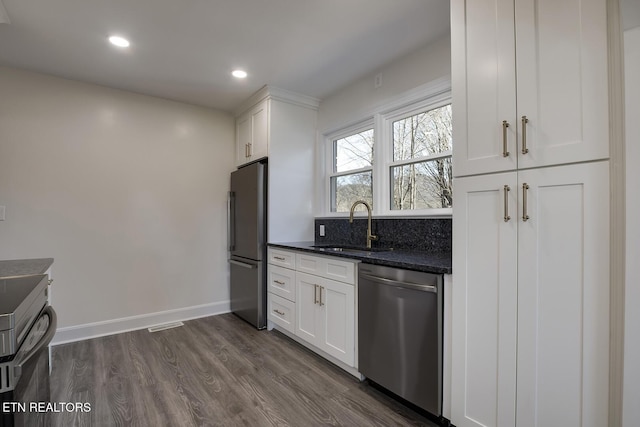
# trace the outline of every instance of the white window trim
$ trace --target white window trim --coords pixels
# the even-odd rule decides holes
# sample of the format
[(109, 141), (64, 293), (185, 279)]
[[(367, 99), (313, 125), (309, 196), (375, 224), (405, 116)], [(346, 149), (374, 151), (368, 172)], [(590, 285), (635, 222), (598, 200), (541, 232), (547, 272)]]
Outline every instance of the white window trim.
[[(411, 210), (391, 210), (390, 166), (407, 164), (449, 156), (450, 154), (442, 153), (432, 156), (393, 162), (393, 152), (391, 126), (394, 120), (427, 110), (440, 107), (451, 103), (451, 79), (441, 78), (403, 93), (378, 106), (351, 118), (346, 118), (342, 125), (333, 126), (328, 130), (322, 132), (318, 142), (322, 145), (318, 178), (324, 184), (317, 187), (323, 193), (319, 198), (321, 207), (319, 216), (330, 218), (348, 217), (350, 212), (332, 212), (330, 180), (332, 176), (354, 173), (333, 173), (333, 141), (370, 128), (374, 128), (374, 152), (372, 178), (373, 182), (373, 215), (377, 217), (394, 218), (424, 217), (435, 218), (449, 218), (452, 214), (452, 208)], [(366, 212), (357, 209), (356, 216), (365, 216)], [(387, 139), (382, 143), (385, 134)]]
[(333, 142), (340, 139), (374, 128), (374, 166), (375, 164), (375, 155), (376, 149), (375, 130), (373, 118), (358, 122), (349, 126), (329, 134), (325, 135), (324, 140), (325, 151), (324, 176), (324, 210), (328, 212), (327, 216), (332, 216), (341, 217), (350, 214), (343, 212), (331, 212), (332, 199), (331, 178), (336, 177), (371, 171), (373, 177), (375, 173), (372, 167), (367, 167), (338, 172), (333, 172), (335, 159)]
[(411, 216), (431, 217), (436, 216), (452, 216), (452, 208), (426, 209), (398, 210), (391, 209), (391, 167), (412, 164), (452, 156), (452, 151), (412, 159), (393, 161), (393, 137), (392, 126), (394, 121), (398, 120), (447, 105), (451, 103), (451, 92), (447, 91), (390, 111), (380, 114), (380, 132), (378, 140), (384, 142), (378, 157), (373, 160), (382, 166), (380, 172), (383, 178), (378, 186), (379, 199), (373, 199), (378, 208), (377, 214), (381, 216), (396, 216), (400, 217)]

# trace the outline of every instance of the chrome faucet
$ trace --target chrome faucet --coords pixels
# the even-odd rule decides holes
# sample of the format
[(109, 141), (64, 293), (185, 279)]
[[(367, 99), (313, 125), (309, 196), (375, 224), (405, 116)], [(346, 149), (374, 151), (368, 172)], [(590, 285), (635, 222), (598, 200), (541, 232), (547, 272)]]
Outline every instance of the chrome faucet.
[(367, 237), (366, 248), (369, 249), (371, 248), (371, 242), (374, 240), (378, 240), (378, 236), (371, 234), (372, 228), (372, 211), (371, 207), (367, 202), (362, 200), (357, 200), (359, 201), (354, 202), (351, 208), (350, 212), (349, 223), (353, 223), (353, 219), (355, 207), (359, 204), (363, 204), (366, 207), (368, 215), (367, 232)]

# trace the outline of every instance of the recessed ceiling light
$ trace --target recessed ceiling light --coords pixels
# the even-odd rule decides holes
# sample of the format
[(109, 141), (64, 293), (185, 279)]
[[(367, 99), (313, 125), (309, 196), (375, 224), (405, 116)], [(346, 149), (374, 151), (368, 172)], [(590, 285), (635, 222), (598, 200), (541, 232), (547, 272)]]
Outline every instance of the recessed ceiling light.
[(238, 70), (234, 70), (232, 73), (233, 76), (240, 79), (243, 79), (247, 77), (247, 72), (243, 70), (239, 70), (238, 68)]
[(113, 36), (109, 37), (110, 44), (111, 43), (116, 46), (121, 47), (129, 47), (130, 43), (128, 40), (122, 37), (116, 36)]

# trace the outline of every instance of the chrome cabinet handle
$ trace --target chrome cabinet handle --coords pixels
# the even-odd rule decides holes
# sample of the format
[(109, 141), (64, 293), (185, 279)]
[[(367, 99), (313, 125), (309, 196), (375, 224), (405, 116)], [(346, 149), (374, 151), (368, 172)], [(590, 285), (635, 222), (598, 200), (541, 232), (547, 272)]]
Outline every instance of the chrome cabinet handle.
[(252, 150), (252, 143), (248, 143), (247, 146), (248, 144), (248, 156), (246, 157), (251, 157), (253, 155)]
[(276, 309), (275, 309), (272, 311), (282, 316), (286, 315), (285, 314), (285, 313), (280, 311)]
[(507, 128), (509, 127), (509, 123), (505, 120), (504, 119), (502, 123), (503, 137), (503, 157), (508, 157), (510, 153), (509, 153), (507, 145)]
[(325, 305), (322, 300), (322, 292), (324, 288), (325, 287), (319, 286), (320, 290), (320, 294), (319, 305), (321, 306)]
[(511, 219), (508, 209), (508, 192), (510, 191), (510, 187), (508, 185), (504, 185), (503, 189), (504, 193), (504, 221), (507, 222)]
[(523, 221), (526, 221), (531, 218), (529, 216), (527, 213), (528, 209), (527, 202), (527, 190), (530, 188), (528, 184), (524, 183), (522, 187), (523, 191), (523, 215), (522, 217)]
[(286, 283), (278, 280), (274, 280), (274, 284), (275, 283), (279, 285), (284, 286), (285, 284)]
[(529, 151), (527, 147), (526, 136), (526, 126), (529, 121), (527, 117), (526, 116), (522, 116), (521, 120), (522, 124), (522, 154), (527, 154)]
[(284, 257), (274, 256), (274, 259), (282, 261), (285, 261), (286, 259)]
[(314, 284), (314, 305), (317, 304), (318, 304), (318, 300), (317, 296), (318, 286), (317, 284)]

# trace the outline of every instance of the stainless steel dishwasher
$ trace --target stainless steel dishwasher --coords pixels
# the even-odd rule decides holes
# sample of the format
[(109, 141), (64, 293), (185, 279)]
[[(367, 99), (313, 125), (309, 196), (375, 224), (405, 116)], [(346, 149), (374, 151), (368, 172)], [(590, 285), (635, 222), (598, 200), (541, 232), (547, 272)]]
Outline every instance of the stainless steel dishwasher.
[(413, 404), (437, 416), (442, 417), (442, 396), (443, 276), (438, 274), (432, 274), (361, 263), (359, 267), (358, 292), (358, 338), (359, 342), (358, 369), (365, 377)]

